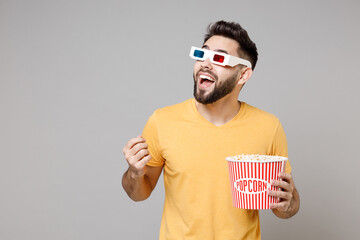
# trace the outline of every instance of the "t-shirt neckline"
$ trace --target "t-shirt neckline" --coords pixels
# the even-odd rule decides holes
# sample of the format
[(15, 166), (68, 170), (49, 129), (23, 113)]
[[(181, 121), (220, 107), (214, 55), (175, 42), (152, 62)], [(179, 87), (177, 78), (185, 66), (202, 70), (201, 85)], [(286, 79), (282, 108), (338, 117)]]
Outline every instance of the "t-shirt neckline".
[(246, 104), (245, 102), (240, 101), (240, 108), (237, 114), (229, 121), (224, 124), (219, 126), (215, 125), (202, 116), (199, 112), (196, 106), (196, 102), (194, 98), (191, 98), (191, 102), (190, 100), (192, 110), (199, 120), (200, 121), (209, 126), (213, 128), (224, 128), (231, 127), (237, 119), (240, 119), (244, 113), (245, 112)]

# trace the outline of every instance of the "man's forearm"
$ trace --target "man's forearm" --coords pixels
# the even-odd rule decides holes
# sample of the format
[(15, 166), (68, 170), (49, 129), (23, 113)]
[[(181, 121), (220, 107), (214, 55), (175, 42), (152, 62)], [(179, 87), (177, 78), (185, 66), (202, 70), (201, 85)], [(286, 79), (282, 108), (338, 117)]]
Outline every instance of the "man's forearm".
[(142, 201), (146, 199), (150, 196), (152, 190), (151, 185), (146, 175), (139, 177), (135, 176), (129, 169), (124, 173), (122, 180), (122, 184), (124, 189), (130, 198), (135, 201)]
[(293, 196), (293, 197), (290, 203), (290, 205), (287, 211), (281, 211), (277, 209), (272, 209), (273, 212), (277, 217), (285, 219), (289, 218), (293, 216), (298, 212), (300, 204), (300, 198), (298, 193), (296, 189), (294, 187)]

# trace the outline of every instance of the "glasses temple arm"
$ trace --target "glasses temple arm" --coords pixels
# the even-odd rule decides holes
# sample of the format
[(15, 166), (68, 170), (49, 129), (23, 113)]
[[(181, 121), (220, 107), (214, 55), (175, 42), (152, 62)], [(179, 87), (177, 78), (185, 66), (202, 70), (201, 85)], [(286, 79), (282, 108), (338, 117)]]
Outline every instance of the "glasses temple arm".
[(237, 66), (235, 65), (241, 64), (246, 66), (250, 68), (252, 68), (252, 64), (247, 60), (240, 58), (232, 56), (231, 55), (229, 61), (228, 65), (232, 67)]

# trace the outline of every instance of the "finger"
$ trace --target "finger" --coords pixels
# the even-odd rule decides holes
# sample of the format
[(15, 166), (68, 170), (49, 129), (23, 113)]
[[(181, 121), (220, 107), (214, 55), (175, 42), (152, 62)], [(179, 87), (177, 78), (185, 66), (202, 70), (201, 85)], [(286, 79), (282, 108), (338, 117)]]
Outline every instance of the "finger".
[(150, 154), (143, 157), (143, 158), (138, 161), (133, 165), (132, 164), (133, 169), (137, 169), (135, 170), (140, 171), (144, 170), (145, 166), (151, 159), (152, 158)]
[(283, 180), (289, 183), (292, 183), (293, 182), (292, 175), (289, 173), (281, 172), (280, 174), (279, 172), (279, 177)]
[(271, 208), (269, 209), (277, 209), (281, 211), (287, 211), (290, 205), (290, 202), (284, 201), (283, 202), (277, 203), (270, 203), (269, 207)]
[(144, 157), (148, 155), (149, 155), (149, 151), (146, 149), (140, 149), (142, 150), (138, 151), (139, 152), (129, 158), (129, 163), (131, 164), (135, 164), (139, 161)]
[(293, 191), (293, 189), (292, 185), (285, 181), (281, 180), (280, 181), (276, 180), (272, 180), (271, 183), (272, 186), (279, 187), (286, 191), (291, 192)]
[(138, 162), (138, 166), (141, 168), (145, 167), (145, 166), (152, 158), (150, 154), (145, 156)]
[(134, 137), (136, 138), (132, 138), (128, 143), (128, 148), (130, 149), (135, 146), (135, 145), (139, 143), (147, 141), (143, 138), (141, 137)]
[(131, 149), (134, 145), (141, 142), (145, 142), (145, 139), (141, 137), (138, 136), (138, 137), (133, 138), (129, 140), (127, 144), (126, 143), (125, 147), (127, 150)]
[(287, 200), (291, 200), (293, 196), (292, 193), (288, 192), (280, 191), (268, 191), (268, 194), (269, 196), (281, 198)]
[(143, 149), (147, 149), (148, 147), (147, 143), (143, 142), (139, 142), (141, 143), (137, 143), (130, 149), (128, 151), (129, 156), (131, 156), (136, 155), (139, 151)]

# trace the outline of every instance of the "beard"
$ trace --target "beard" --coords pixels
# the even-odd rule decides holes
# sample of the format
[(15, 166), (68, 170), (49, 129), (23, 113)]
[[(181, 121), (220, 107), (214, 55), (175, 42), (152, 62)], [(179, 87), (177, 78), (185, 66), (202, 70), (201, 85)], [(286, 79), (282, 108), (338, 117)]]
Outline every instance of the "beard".
[[(214, 89), (209, 93), (202, 89), (198, 89), (195, 74), (193, 75), (194, 81), (194, 90), (193, 94), (195, 98), (199, 103), (206, 104), (210, 104), (215, 102), (232, 92), (236, 85), (237, 75), (235, 74), (227, 79), (221, 82), (216, 81), (214, 84), (215, 84)], [(212, 76), (216, 77), (217, 80), (218, 78), (211, 73)], [(207, 71), (203, 71), (201, 72), (205, 72)]]

